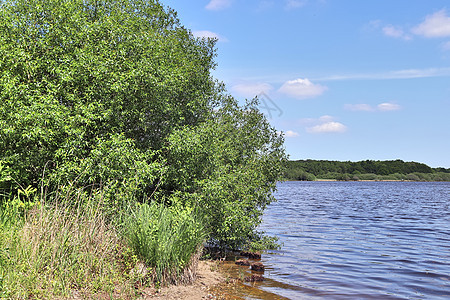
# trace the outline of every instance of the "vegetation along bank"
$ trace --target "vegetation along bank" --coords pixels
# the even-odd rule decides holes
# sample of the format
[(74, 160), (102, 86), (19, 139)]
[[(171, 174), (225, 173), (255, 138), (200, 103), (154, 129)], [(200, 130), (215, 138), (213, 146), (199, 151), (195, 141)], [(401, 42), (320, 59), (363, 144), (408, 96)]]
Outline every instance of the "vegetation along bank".
[(272, 194), (277, 181), (281, 179), (285, 155), (282, 138), (257, 108), (257, 99), (240, 106), (210, 74), (215, 67), (215, 40), (197, 38), (180, 23), (175, 12), (156, 0), (6, 0), (0, 2), (0, 298), (65, 298), (75, 294), (90, 298), (105, 295), (124, 298), (138, 296), (142, 287), (189, 282), (194, 279), (196, 262), (205, 243), (224, 249), (264, 248), (272, 241), (256, 230), (265, 207), (274, 200)]
[(323, 180), (342, 180), (346, 181), (371, 180), (387, 180), (410, 181), (450, 181), (450, 169), (440, 168), (432, 168), (423, 163), (413, 162), (405, 162), (401, 160), (381, 161), (368, 160), (356, 162), (326, 161), (328, 160), (299, 160), (295, 161), (288, 161), (286, 164), (286, 169), (284, 173), (284, 178), (288, 180), (302, 180), (306, 181)]

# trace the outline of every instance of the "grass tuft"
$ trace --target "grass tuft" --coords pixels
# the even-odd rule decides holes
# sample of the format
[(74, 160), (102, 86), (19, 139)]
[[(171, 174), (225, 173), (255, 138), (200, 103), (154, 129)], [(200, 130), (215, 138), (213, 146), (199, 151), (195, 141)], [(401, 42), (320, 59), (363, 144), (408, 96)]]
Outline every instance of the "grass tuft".
[(169, 283), (179, 284), (180, 283), (188, 283), (195, 279), (195, 269), (202, 250), (202, 245), (206, 237), (206, 233), (202, 224), (199, 220), (198, 215), (192, 210), (184, 208), (180, 209), (164, 207), (164, 204), (159, 204), (154, 202), (149, 205), (145, 204), (139, 205), (129, 216), (125, 223), (125, 234), (129, 244), (136, 254), (140, 256), (146, 263), (154, 268), (155, 282), (159, 285)]

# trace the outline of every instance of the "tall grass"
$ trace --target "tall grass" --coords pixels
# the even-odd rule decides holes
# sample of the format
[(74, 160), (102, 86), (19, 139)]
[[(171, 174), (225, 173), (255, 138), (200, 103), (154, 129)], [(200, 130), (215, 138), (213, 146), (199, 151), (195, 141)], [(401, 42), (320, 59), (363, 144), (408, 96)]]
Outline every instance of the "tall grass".
[(107, 222), (101, 209), (101, 201), (84, 201), (83, 205), (69, 206), (63, 200), (55, 198), (50, 205), (42, 204), (32, 209), (21, 216), (13, 214), (11, 207), (1, 209), (0, 214), (4, 226), (0, 228), (0, 297), (17, 299), (32, 298), (43, 298), (47, 299), (65, 297), (71, 297), (73, 293), (89, 295), (94, 295), (98, 293), (117, 293), (117, 286), (123, 287), (119, 294), (130, 294), (131, 290), (124, 285), (126, 280), (122, 273), (119, 236), (114, 228)]
[[(62, 189), (63, 192), (50, 195), (37, 195), (28, 197), (26, 205), (19, 198), (4, 199), (0, 203), (0, 298), (14, 299), (95, 298), (105, 295), (116, 298), (134, 298), (137, 286), (154, 282), (157, 286), (168, 283), (188, 283), (194, 280), (197, 263), (202, 251), (202, 245), (207, 236), (200, 218), (192, 209), (167, 207), (162, 204), (139, 204), (131, 198), (129, 211), (123, 215), (124, 210), (118, 209), (115, 215), (111, 215), (112, 205), (103, 196), (101, 190), (87, 194), (81, 190)], [(144, 275), (142, 269), (146, 270)]]
[(206, 233), (198, 215), (193, 210), (169, 208), (154, 202), (149, 205), (145, 204), (140, 205), (130, 214), (125, 223), (125, 233), (130, 246), (146, 263), (154, 268), (155, 281), (159, 284), (172, 283), (186, 283), (192, 281), (195, 276), (195, 269), (197, 262), (202, 250), (202, 245), (206, 237)]

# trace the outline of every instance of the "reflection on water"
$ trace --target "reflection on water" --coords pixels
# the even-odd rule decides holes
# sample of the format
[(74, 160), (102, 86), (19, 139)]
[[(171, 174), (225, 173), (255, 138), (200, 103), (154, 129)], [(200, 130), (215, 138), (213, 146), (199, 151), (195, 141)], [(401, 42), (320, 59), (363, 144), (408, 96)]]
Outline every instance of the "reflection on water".
[[(264, 254), (262, 260), (266, 267), (264, 275), (267, 280), (261, 283), (234, 285), (234, 294), (246, 299), (450, 299), (450, 183), (370, 182), (286, 182), (278, 184), (277, 201), (267, 209), (261, 228), (269, 234), (278, 236), (284, 245), (281, 250)], [(237, 278), (247, 276), (250, 270), (236, 266), (230, 261), (229, 271)]]
[(261, 289), (261, 287), (273, 287), (275, 290), (280, 288), (283, 289), (298, 289), (298, 287), (282, 283), (266, 277), (265, 282), (254, 282), (250, 283), (244, 281), (244, 278), (252, 275), (253, 274), (263, 274), (263, 272), (257, 272), (251, 271), (249, 267), (243, 266), (238, 266), (233, 262), (240, 257), (232, 257), (225, 261), (220, 263), (221, 272), (225, 273), (230, 279), (227, 283), (216, 287), (212, 292), (216, 292), (227, 299), (262, 299), (266, 300), (275, 299), (279, 299), (284, 300), (289, 298), (281, 296), (276, 293)]

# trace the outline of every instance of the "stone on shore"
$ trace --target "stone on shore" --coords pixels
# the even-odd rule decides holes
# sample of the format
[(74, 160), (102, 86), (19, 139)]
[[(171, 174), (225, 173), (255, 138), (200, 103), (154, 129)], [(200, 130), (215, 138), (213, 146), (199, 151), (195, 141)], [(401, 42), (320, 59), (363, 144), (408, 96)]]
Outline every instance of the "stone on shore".
[(241, 251), (240, 254), (242, 256), (247, 257), (251, 259), (261, 259), (261, 253), (259, 252), (253, 252), (245, 251)]
[(260, 262), (256, 262), (251, 264), (251, 269), (255, 271), (264, 271), (265, 269), (264, 265)]
[(248, 260), (242, 259), (240, 259), (236, 261), (235, 264), (243, 266), (250, 266), (250, 262)]

